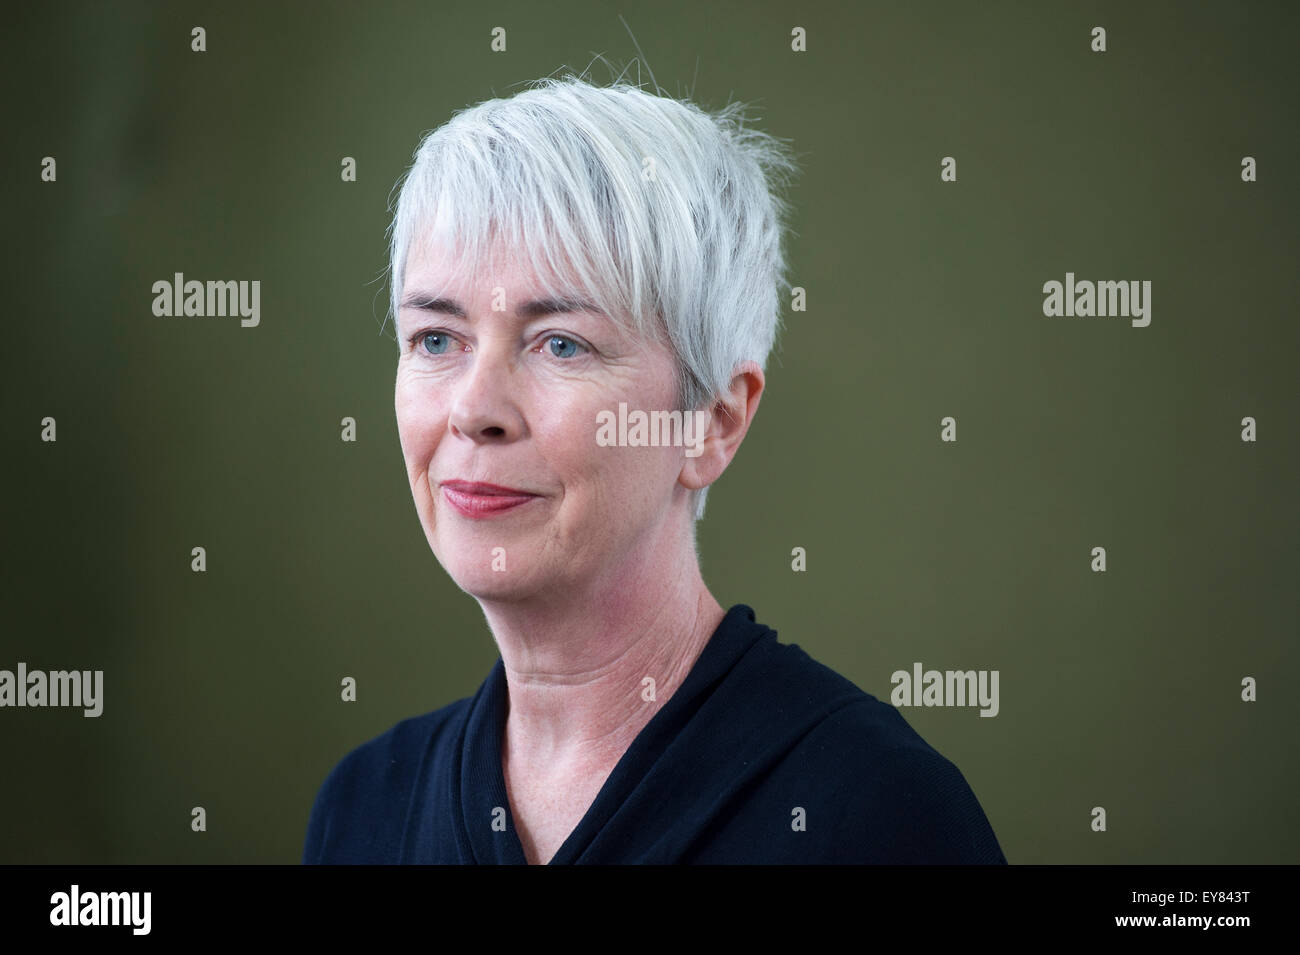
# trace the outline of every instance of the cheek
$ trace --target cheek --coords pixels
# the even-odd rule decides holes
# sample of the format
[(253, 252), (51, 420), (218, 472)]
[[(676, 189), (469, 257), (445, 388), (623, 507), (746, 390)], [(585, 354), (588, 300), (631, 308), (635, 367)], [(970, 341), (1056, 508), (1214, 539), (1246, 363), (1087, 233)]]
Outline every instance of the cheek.
[(395, 395), (395, 410), (400, 444), (410, 472), (413, 476), (424, 471), (440, 439), (446, 416), (439, 407), (435, 395), (430, 394), (428, 389), (420, 389), (417, 383), (404, 382), (399, 379)]
[(606, 521), (607, 498), (614, 498), (624, 491), (626, 461), (619, 460), (626, 449), (602, 447), (596, 443), (597, 413), (607, 403), (597, 395), (569, 395), (567, 400), (558, 400), (554, 391), (544, 395), (532, 396), (525, 411), (530, 433), (527, 457), (532, 458), (549, 477), (549, 483), (563, 494), (564, 522)]
[(629, 409), (672, 409), (672, 393), (654, 387), (662, 380), (671, 378), (671, 365), (657, 377), (647, 376), (653, 384), (637, 389), (636, 384), (614, 391), (583, 395), (581, 400), (558, 402), (553, 394), (532, 404), (533, 438), (549, 470), (563, 482), (566, 494), (590, 520), (599, 522), (618, 521), (618, 516), (656, 510), (666, 503), (682, 465), (680, 448), (602, 446), (597, 442), (598, 416), (603, 412), (617, 412), (619, 401), (627, 403)]
[(553, 453), (548, 456), (548, 467), (563, 478), (566, 494), (591, 520), (608, 524), (618, 524), (646, 510), (654, 511), (663, 505), (680, 470), (679, 449), (659, 447), (602, 446), (596, 442), (597, 426), (593, 410), (590, 428), (576, 429), (566, 425), (565, 433), (556, 433), (550, 443)]

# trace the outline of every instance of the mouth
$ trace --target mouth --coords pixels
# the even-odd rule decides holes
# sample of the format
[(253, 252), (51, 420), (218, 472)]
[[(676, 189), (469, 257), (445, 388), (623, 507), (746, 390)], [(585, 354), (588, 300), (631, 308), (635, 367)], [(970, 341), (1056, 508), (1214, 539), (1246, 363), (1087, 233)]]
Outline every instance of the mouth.
[(511, 511), (541, 497), (528, 491), (481, 482), (470, 482), (453, 480), (442, 482), (440, 486), (444, 499), (461, 515), (474, 519), (486, 518)]

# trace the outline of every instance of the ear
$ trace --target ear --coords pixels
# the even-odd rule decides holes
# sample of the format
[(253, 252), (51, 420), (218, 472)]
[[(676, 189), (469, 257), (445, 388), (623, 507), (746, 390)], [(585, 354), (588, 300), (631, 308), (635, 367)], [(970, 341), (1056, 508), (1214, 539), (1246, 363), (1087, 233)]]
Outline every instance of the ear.
[(689, 414), (704, 415), (703, 438), (698, 431), (692, 433), (693, 442), (686, 447), (686, 455), (678, 482), (693, 491), (713, 484), (725, 470), (738, 450), (756, 413), (765, 383), (764, 374), (756, 362), (748, 361), (741, 364), (732, 380), (728, 394), (717, 399), (711, 406)]

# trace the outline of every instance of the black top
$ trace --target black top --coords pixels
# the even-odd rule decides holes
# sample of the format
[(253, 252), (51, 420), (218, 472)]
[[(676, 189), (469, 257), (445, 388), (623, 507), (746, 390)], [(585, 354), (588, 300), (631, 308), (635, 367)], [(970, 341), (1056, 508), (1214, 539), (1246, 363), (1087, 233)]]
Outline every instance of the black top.
[[(876, 699), (755, 621), (754, 610), (740, 603), (729, 610), (684, 681), (635, 738), (551, 863), (1006, 863), (1006, 859), (975, 796), (956, 766), (931, 748), (893, 707)], [(500, 657), (476, 695), (400, 723), (345, 756), (324, 781), (310, 814), (303, 863), (526, 863), (512, 820), (500, 758), (509, 691)]]

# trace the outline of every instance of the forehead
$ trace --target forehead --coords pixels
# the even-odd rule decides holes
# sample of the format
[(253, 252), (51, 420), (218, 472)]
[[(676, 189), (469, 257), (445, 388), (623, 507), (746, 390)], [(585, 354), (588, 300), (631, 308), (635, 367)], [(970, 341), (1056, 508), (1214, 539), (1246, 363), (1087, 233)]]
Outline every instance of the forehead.
[(417, 232), (410, 244), (404, 266), (406, 279), (417, 276), (427, 283), (433, 282), (459, 292), (470, 292), (475, 286), (516, 285), (540, 286), (549, 282), (554, 287), (576, 291), (576, 272), (567, 256), (553, 245), (529, 249), (518, 236), (502, 237), (494, 227), (486, 237), (476, 237), (471, 245), (450, 240), (445, 231)]
[(641, 318), (623, 286), (621, 273), (612, 276), (579, 246), (572, 254), (582, 256), (585, 276), (575, 266), (562, 243), (544, 240), (529, 242), (520, 228), (503, 228), (495, 220), (483, 232), (457, 235), (444, 218), (438, 217), (414, 231), (409, 242), (400, 287), (394, 289), (395, 313), (409, 322), (433, 312), (466, 317), (472, 322), (480, 311), (501, 308), (521, 320), (562, 312), (585, 322), (594, 319), (619, 339), (667, 341), (661, 317)]
[(585, 289), (575, 276), (555, 274), (567, 266), (569, 260), (555, 256), (540, 269), (525, 249), (496, 240), (475, 258), (464, 249), (437, 237), (420, 235), (410, 246), (398, 306), (399, 313), (415, 310), (434, 311), (465, 317), (467, 309), (503, 294), (508, 307), (524, 318), (559, 312), (579, 313), (585, 312), (608, 318), (607, 307), (594, 295)]

